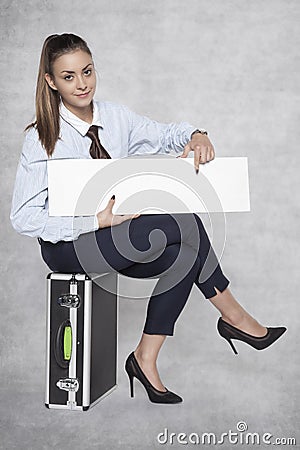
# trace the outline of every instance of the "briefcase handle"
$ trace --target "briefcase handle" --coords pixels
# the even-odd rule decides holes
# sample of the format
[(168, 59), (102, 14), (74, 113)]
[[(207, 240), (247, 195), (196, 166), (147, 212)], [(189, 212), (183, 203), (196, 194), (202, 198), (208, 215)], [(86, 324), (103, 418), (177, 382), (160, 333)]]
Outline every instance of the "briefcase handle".
[(57, 363), (60, 367), (65, 369), (69, 367), (70, 362), (72, 354), (72, 331), (71, 322), (68, 320), (63, 321), (58, 328), (55, 338), (54, 348), (54, 352), (55, 358)]

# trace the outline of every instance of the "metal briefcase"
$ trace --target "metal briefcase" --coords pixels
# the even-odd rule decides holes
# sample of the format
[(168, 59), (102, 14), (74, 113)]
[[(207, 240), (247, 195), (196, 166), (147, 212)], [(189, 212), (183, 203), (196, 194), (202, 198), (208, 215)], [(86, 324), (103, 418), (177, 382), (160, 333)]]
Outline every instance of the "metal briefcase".
[(118, 277), (116, 273), (100, 275), (50, 273), (47, 278), (47, 325), (46, 354), (46, 388), (45, 405), (49, 408), (80, 410), (85, 411), (117, 387), (117, 340), (118, 318), (118, 302), (117, 289)]

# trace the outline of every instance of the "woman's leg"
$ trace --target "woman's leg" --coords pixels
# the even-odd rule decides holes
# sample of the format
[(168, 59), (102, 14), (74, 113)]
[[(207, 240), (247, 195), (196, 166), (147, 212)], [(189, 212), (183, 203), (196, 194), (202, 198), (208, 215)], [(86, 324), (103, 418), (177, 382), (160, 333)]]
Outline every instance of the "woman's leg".
[[(185, 268), (191, 259), (195, 257), (195, 251), (190, 247), (185, 245), (180, 249), (180, 245), (173, 244), (167, 247), (165, 253), (173, 249), (175, 254), (181, 254), (170, 269), (171, 278), (173, 286), (167, 291), (162, 290), (162, 285), (165, 276), (170, 284), (170, 276), (167, 270), (155, 287), (148, 304), (146, 319), (142, 336), (138, 345), (134, 353), (140, 367), (152, 385), (161, 392), (166, 390), (160, 379), (157, 368), (157, 357), (160, 349), (167, 335), (173, 335), (175, 323), (186, 303), (193, 285), (196, 275), (199, 270), (200, 264), (199, 258), (196, 258), (193, 267), (183, 279), (176, 284), (176, 279), (182, 278), (182, 268)], [(154, 266), (154, 262), (132, 266), (127, 270), (123, 270), (122, 273), (131, 275), (137, 277), (145, 277), (149, 270), (146, 266)], [(166, 261), (167, 265), (170, 262)]]
[[(200, 237), (200, 248), (195, 245), (196, 240), (190, 238), (193, 234), (182, 236), (183, 240), (191, 245), (196, 251), (201, 262), (195, 283), (203, 293), (221, 313), (224, 320), (245, 331), (256, 336), (264, 336), (267, 332), (266, 328), (262, 326), (245, 311), (239, 303), (235, 300), (227, 286), (229, 282), (223, 274), (216, 257), (213, 251), (205, 229), (200, 218), (195, 215)], [(165, 390), (161, 381), (158, 373), (156, 364), (158, 353), (165, 339), (165, 335), (157, 334), (150, 335), (145, 333), (146, 324), (138, 346), (134, 352), (139, 364), (151, 383), (159, 390)], [(146, 323), (152, 318), (155, 324), (159, 324), (160, 318), (167, 314), (172, 304), (172, 300), (157, 298), (153, 295), (149, 302), (148, 307)], [(138, 271), (142, 270), (140, 276), (146, 276), (143, 272), (143, 265), (131, 266), (127, 271), (127, 275), (138, 276)], [(208, 258), (208, 268), (211, 268), (211, 276), (206, 280), (201, 279), (201, 271)], [(164, 299), (167, 300), (165, 312), (158, 317), (155, 317), (157, 311), (163, 312), (162, 306)], [(188, 294), (181, 297), (182, 305), (182, 309), (188, 296)], [(171, 233), (171, 226), (167, 234), (169, 238), (171, 234), (176, 236), (176, 231)], [(147, 236), (152, 230), (147, 229)], [(223, 288), (223, 293), (216, 287)], [(148, 225), (144, 223), (143, 230)], [(171, 320), (174, 325), (176, 319)], [(188, 227), (183, 226), (186, 231)], [(174, 312), (174, 307), (170, 309)], [(144, 268), (146, 269), (147, 263)]]
[[(266, 328), (258, 323), (236, 300), (233, 296), (228, 287), (229, 281), (224, 275), (217, 258), (213, 250), (209, 239), (203, 224), (198, 215), (173, 215), (179, 219), (182, 235), (182, 241), (186, 243), (194, 249), (200, 261), (200, 267), (194, 282), (204, 295), (221, 313), (223, 320), (250, 334), (259, 337), (263, 336), (268, 332)], [(166, 315), (170, 317), (170, 310), (175, 311), (174, 304), (182, 302), (180, 312), (182, 309), (187, 299), (186, 295), (179, 298), (177, 294), (176, 302), (167, 296), (156, 298), (154, 294), (148, 303), (148, 311), (146, 323), (150, 325), (152, 317), (154, 322), (159, 326), (156, 331), (160, 331), (159, 318), (155, 316), (157, 311), (164, 311)], [(174, 220), (169, 220), (168, 216), (157, 216), (157, 228), (164, 231), (167, 237), (167, 242), (173, 242), (179, 239), (177, 226)], [(147, 232), (144, 234), (148, 237), (151, 232), (151, 220), (147, 220), (138, 232)], [(200, 236), (199, 243), (194, 237), (197, 233), (189, 223), (195, 222)], [(140, 266), (134, 267), (133, 265), (132, 270), (138, 273)], [(131, 237), (135, 243), (135, 232), (132, 232)], [(129, 268), (127, 274), (135, 276)], [(149, 333), (149, 329), (145, 327), (144, 332)], [(161, 308), (165, 300), (166, 308)], [(175, 317), (171, 321), (175, 324)], [(142, 272), (140, 276), (146, 276)]]
[[(258, 337), (262, 337), (267, 333), (267, 329), (256, 321), (237, 301), (232, 294), (229, 288), (219, 289), (219, 287), (223, 282), (223, 275), (221, 269), (214, 252), (203, 224), (199, 216), (195, 215), (201, 237), (201, 244), (202, 250), (199, 255), (202, 259), (207, 254), (207, 274), (209, 271), (213, 272), (213, 276), (209, 277), (206, 281), (201, 282), (201, 277), (203, 280), (203, 273), (199, 273), (195, 282), (197, 286), (201, 289), (206, 298), (219, 310), (222, 316), (222, 319), (241, 330)], [(201, 260), (201, 266), (203, 268), (205, 261)], [(217, 279), (219, 284), (214, 284)]]
[(157, 358), (161, 347), (166, 339), (166, 335), (150, 335), (143, 333), (139, 343), (134, 352), (136, 360), (144, 373), (152, 385), (157, 389), (161, 391), (166, 391), (166, 389), (162, 382), (161, 382), (157, 368)]

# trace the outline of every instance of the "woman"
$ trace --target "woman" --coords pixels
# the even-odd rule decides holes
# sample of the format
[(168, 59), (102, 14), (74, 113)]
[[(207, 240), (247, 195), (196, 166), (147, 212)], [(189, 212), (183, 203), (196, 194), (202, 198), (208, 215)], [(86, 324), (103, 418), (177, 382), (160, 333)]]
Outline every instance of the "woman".
[[(124, 106), (93, 100), (96, 86), (96, 75), (91, 53), (85, 41), (74, 34), (50, 35), (44, 43), (41, 55), (36, 94), (36, 121), (28, 126), (16, 178), (11, 214), (12, 224), (18, 232), (38, 238), (41, 245), (42, 257), (51, 270), (63, 272), (107, 272), (107, 264), (110, 269), (132, 277), (160, 277), (149, 302), (146, 321), (140, 342), (127, 359), (125, 366), (130, 382), (132, 397), (134, 376), (143, 384), (151, 401), (158, 403), (177, 403), (182, 401), (181, 397), (165, 388), (159, 376), (156, 364), (159, 351), (167, 335), (173, 336), (175, 323), (185, 304), (194, 283), (221, 313), (218, 325), (219, 334), (227, 340), (236, 352), (231, 340), (239, 339), (258, 349), (266, 348), (274, 342), (287, 330), (283, 327), (266, 328), (249, 315), (235, 299), (228, 288), (229, 282), (222, 271), (200, 218), (196, 214), (174, 215), (113, 215), (112, 210), (115, 200), (114, 195), (104, 210), (91, 217), (50, 217), (48, 213), (47, 158), (118, 158), (134, 154), (146, 154), (167, 153), (172, 149), (186, 157), (192, 149), (196, 168), (214, 158), (214, 149), (206, 133), (187, 123), (173, 124), (161, 124), (137, 115)], [(92, 258), (88, 250), (92, 235), (100, 258)], [(131, 245), (125, 254), (116, 247), (115, 242), (127, 242), (129, 237)], [(207, 276), (201, 279), (204, 266), (208, 261), (210, 270)], [(157, 229), (162, 231), (166, 239), (163, 243), (160, 236), (151, 233)], [(84, 266), (75, 247), (81, 248)], [(152, 238), (149, 250), (150, 234)]]

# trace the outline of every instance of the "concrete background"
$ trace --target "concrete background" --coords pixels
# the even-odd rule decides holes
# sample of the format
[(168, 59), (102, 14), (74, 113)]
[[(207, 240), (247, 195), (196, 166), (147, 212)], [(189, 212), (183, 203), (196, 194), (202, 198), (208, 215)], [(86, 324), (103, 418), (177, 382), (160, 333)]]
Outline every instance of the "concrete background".
[[(33, 1), (1, 0), (1, 6), (1, 198), (1, 311), (0, 320), (1, 382), (0, 387), (1, 449), (146, 449), (161, 448), (155, 437), (166, 428), (171, 432), (199, 433), (236, 431), (237, 421), (247, 422), (249, 432), (271, 433), (274, 437), (295, 437), (299, 441), (299, 214), (299, 2), (295, 0), (211, 0), (153, 0), (148, 3), (136, 0), (94, 1)], [(137, 112), (164, 122), (186, 120), (208, 129), (218, 156), (248, 156), (251, 188), (251, 213), (227, 213), (227, 240), (222, 262), (223, 271), (230, 278), (232, 291), (238, 300), (265, 325), (286, 325), (289, 331), (277, 344), (262, 353), (238, 342), (239, 356), (235, 356), (226, 342), (217, 335), (215, 327), (218, 314), (194, 287), (187, 305), (177, 324), (175, 336), (167, 339), (158, 361), (161, 377), (166, 386), (183, 396), (185, 403), (175, 406), (150, 404), (141, 386), (136, 384), (136, 397), (131, 400), (123, 363), (138, 341), (144, 320), (147, 299), (137, 300), (120, 299), (119, 356), (119, 388), (88, 413), (53, 411), (44, 409), (45, 277), (48, 271), (41, 259), (37, 241), (16, 234), (9, 223), (11, 195), (23, 138), (22, 129), (34, 118), (34, 95), (38, 61), (42, 43), (48, 34), (73, 32), (85, 38), (93, 51), (100, 79), (97, 98), (124, 103)], [(148, 281), (125, 280), (128, 289), (146, 289)], [(221, 448), (245, 448), (242, 444), (233, 445), (226, 442)], [(164, 447), (183, 448), (178, 442)]]

